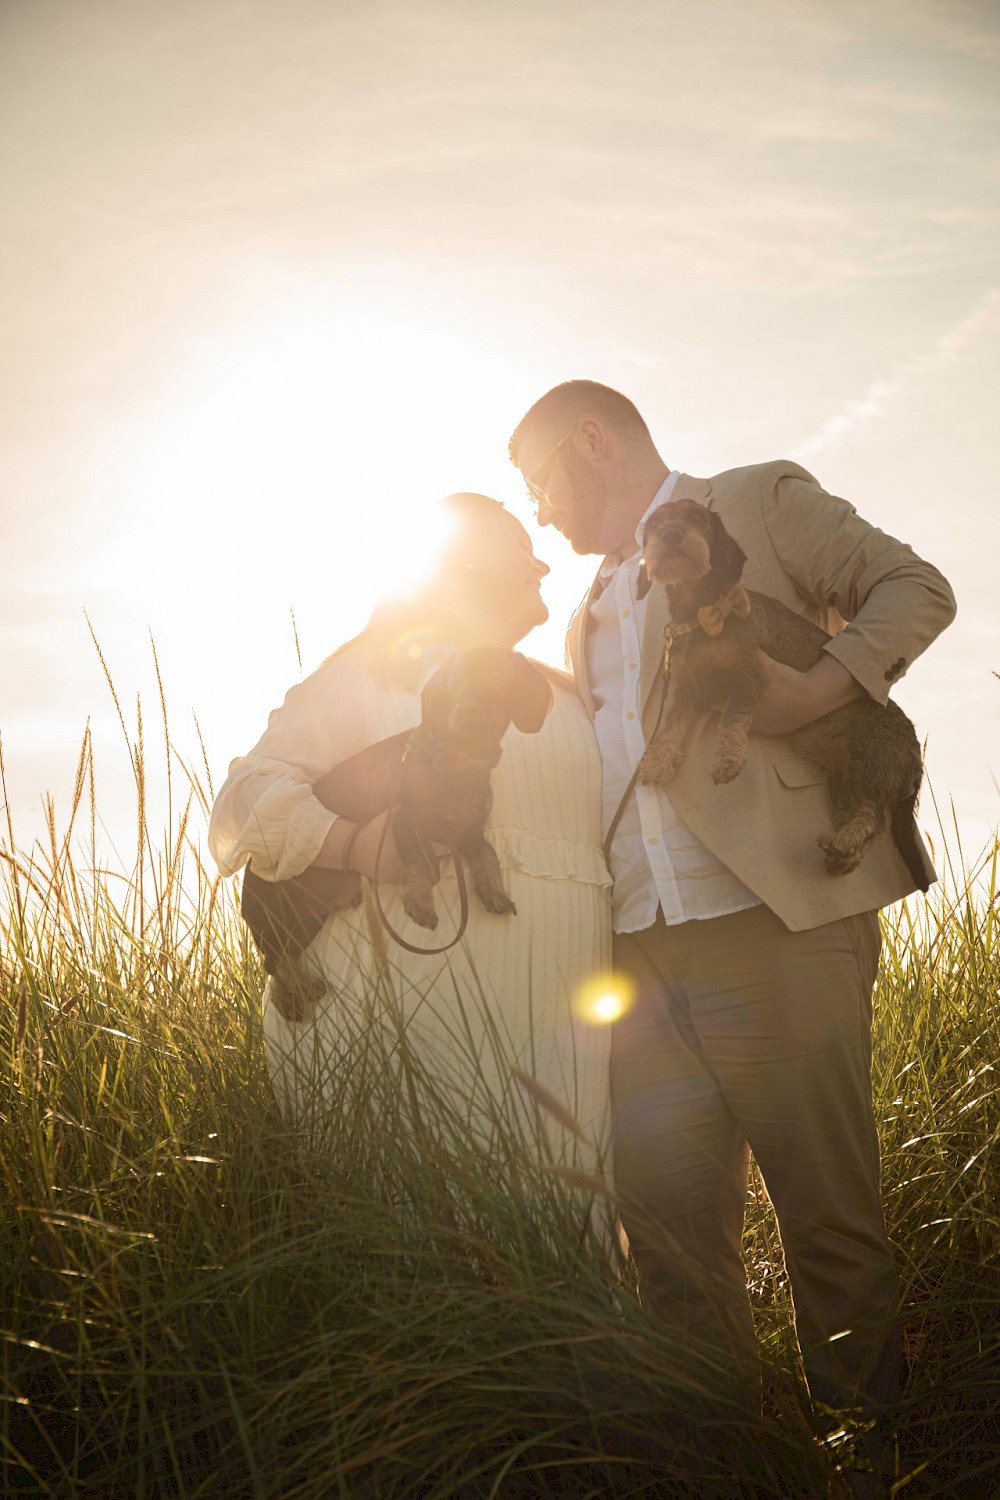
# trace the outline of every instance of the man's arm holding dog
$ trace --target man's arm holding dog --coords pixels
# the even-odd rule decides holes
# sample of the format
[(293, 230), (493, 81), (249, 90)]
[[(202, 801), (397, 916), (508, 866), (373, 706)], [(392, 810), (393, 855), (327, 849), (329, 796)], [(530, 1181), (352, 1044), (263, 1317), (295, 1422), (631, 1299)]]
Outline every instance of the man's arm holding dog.
[(753, 715), (752, 726), (754, 732), (766, 735), (777, 735), (790, 733), (864, 695), (865, 689), (839, 661), (825, 652), (819, 662), (805, 673), (778, 661), (757, 650), (757, 663), (765, 679), (765, 686)]
[(753, 721), (754, 731), (766, 734), (787, 733), (867, 693), (878, 702), (886, 704), (890, 688), (955, 616), (955, 598), (945, 578), (907, 546), (863, 520), (847, 502), (829, 494), (800, 470), (790, 474), (773, 464), (765, 474), (762, 501), (765, 521), (781, 565), (804, 598), (822, 607), (834, 607), (849, 624), (825, 648), (822, 660), (804, 674), (760, 654), (759, 663), (768, 681)]

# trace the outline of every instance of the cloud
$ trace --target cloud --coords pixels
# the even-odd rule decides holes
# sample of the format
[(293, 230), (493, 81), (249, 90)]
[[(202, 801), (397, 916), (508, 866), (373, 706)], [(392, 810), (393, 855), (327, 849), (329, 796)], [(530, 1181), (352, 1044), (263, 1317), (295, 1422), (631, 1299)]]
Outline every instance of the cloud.
[(992, 288), (983, 295), (961, 321), (937, 340), (929, 352), (899, 366), (889, 376), (875, 378), (862, 396), (847, 401), (842, 408), (827, 419), (812, 436), (796, 446), (797, 453), (804, 457), (826, 451), (848, 436), (864, 428), (887, 413), (888, 409), (909, 392), (954, 362), (970, 347), (989, 334), (1000, 330), (1000, 289)]

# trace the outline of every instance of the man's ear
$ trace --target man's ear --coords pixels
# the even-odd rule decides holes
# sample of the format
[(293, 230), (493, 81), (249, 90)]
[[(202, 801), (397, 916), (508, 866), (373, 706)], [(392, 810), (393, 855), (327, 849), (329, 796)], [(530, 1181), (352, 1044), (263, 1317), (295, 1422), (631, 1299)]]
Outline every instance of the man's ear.
[(552, 706), (553, 696), (551, 687), (542, 672), (518, 653), (513, 653), (514, 657), (511, 705), (511, 718), (516, 728), (525, 733), (535, 733), (540, 730)]
[(579, 422), (577, 432), (582, 441), (582, 445), (588, 455), (593, 459), (602, 459), (607, 456), (608, 442), (606, 430), (600, 421), (592, 417), (586, 417)]

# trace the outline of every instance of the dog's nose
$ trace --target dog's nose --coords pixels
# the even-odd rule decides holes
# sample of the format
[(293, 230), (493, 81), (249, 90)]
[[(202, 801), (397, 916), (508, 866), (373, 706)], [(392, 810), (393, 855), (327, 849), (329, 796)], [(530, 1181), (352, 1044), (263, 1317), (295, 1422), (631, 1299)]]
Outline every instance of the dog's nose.
[(665, 528), (661, 535), (661, 539), (665, 545), (672, 547), (676, 547), (680, 545), (683, 539), (684, 533), (683, 529), (679, 526), (674, 525)]

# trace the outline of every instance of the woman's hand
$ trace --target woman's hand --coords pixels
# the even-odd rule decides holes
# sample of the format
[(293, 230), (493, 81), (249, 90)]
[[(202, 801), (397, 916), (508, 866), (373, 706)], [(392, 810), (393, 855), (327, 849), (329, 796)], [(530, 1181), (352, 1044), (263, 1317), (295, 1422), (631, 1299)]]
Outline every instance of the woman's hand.
[(803, 672), (776, 661), (758, 648), (757, 664), (767, 681), (753, 717), (751, 730), (767, 736), (789, 733), (858, 698), (864, 693), (863, 687), (837, 659), (825, 652), (814, 666)]
[[(334, 822), (314, 863), (319, 867), (342, 869), (345, 849), (354, 834), (350, 845), (348, 870), (369, 878), (375, 878), (377, 861), (378, 881), (396, 885), (403, 881), (405, 873), (391, 824), (391, 813), (387, 810), (360, 826), (340, 816)], [(445, 846), (432, 842), (430, 852), (438, 860), (450, 852)], [(379, 849), (384, 829), (385, 835), (380, 854)]]

